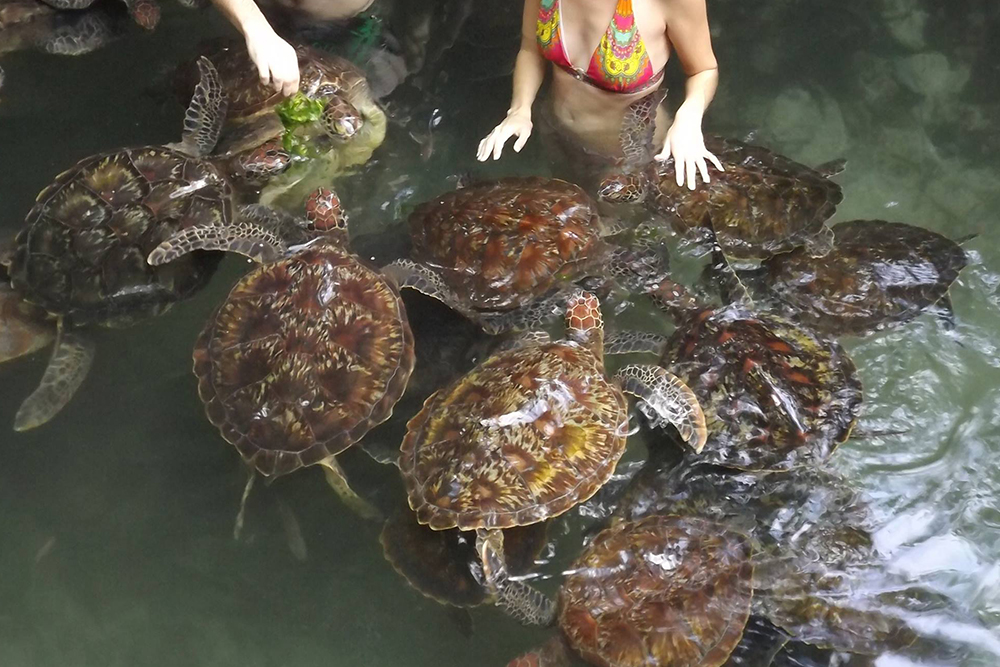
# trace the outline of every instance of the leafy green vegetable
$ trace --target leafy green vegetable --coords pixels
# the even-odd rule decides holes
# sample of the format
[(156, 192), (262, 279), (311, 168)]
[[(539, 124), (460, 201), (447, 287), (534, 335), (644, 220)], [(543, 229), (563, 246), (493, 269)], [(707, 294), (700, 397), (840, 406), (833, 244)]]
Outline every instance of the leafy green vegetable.
[(298, 91), (295, 95), (283, 101), (277, 105), (276, 110), (286, 131), (292, 130), (299, 126), (313, 122), (319, 119), (323, 112), (325, 105), (324, 101), (310, 98)]

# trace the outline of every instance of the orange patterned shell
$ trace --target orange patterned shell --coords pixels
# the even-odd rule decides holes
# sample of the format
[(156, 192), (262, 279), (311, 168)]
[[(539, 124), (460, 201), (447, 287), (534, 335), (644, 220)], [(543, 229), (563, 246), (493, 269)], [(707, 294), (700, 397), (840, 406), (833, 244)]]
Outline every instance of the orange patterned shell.
[(210, 420), (249, 463), (264, 475), (281, 475), (321, 461), (346, 449), (365, 435), (369, 429), (387, 419), (404, 390), (414, 364), (413, 339), (396, 287), (347, 251), (329, 243), (320, 243), (281, 261), (259, 267), (239, 281), (199, 338), (194, 353), (194, 371), (199, 379), (199, 392)]
[(506, 179), (478, 184), (445, 194), (418, 207), (409, 218), (413, 247), (413, 258), (438, 270), (448, 286), (475, 308), (490, 310), (505, 310), (528, 304), (551, 289), (559, 280), (580, 276), (601, 243), (596, 203), (578, 186), (557, 179), (532, 177)]
[(566, 341), (553, 343), (529, 344), (495, 355), (450, 386), (433, 394), (410, 422), (401, 449), (400, 464), (410, 503), (420, 522), (436, 530), (510, 527), (534, 523), (560, 514), (592, 496), (609, 479), (625, 449), (628, 426), (626, 401), (621, 391), (605, 378), (596, 358), (582, 346)]
[(739, 642), (750, 611), (753, 569), (749, 539), (714, 522), (675, 516), (653, 516), (638, 522), (621, 523), (601, 533), (573, 566), (560, 591), (559, 623), (571, 647), (590, 663), (603, 667), (647, 667), (651, 665), (668, 665), (672, 667), (715, 667), (724, 663)]

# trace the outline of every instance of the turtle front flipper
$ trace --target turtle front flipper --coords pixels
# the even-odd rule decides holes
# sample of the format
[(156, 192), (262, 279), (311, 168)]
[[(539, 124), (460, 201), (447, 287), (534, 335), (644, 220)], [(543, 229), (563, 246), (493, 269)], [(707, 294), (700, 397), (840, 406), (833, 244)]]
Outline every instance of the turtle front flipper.
[(619, 135), (620, 142), (625, 164), (625, 172), (610, 175), (599, 185), (598, 197), (605, 201), (620, 203), (629, 203), (645, 200), (649, 187), (649, 178), (645, 170), (653, 163), (655, 154), (654, 139), (656, 111), (668, 91), (662, 86), (630, 105), (623, 119)]
[(217, 70), (210, 60), (203, 56), (198, 59), (200, 78), (185, 114), (182, 138), (176, 149), (190, 156), (202, 157), (211, 153), (217, 142), (225, 119), (228, 102)]
[(580, 292), (575, 287), (564, 290), (554, 291), (527, 305), (507, 311), (477, 311), (468, 316), (486, 332), (491, 335), (540, 329), (563, 314), (568, 300)]
[(805, 243), (806, 250), (811, 257), (816, 258), (821, 258), (826, 256), (833, 250), (835, 243), (835, 234), (830, 228), (824, 226), (817, 234), (808, 238)]
[(394, 281), (399, 289), (413, 289), (427, 296), (440, 301), (450, 308), (475, 321), (477, 319), (476, 314), (464, 306), (456, 293), (449, 287), (445, 283), (437, 273), (429, 267), (413, 261), (404, 259), (394, 261), (381, 268), (381, 272), (387, 277)]
[(26, 431), (46, 423), (60, 411), (72, 397), (86, 376), (92, 362), (94, 351), (93, 343), (78, 334), (67, 331), (61, 322), (53, 353), (38, 388), (23, 402), (15, 416), (14, 427), (15, 431)]
[(181, 256), (197, 250), (216, 250), (240, 254), (260, 263), (272, 262), (285, 255), (288, 249), (288, 243), (282, 233), (283, 219), (268, 208), (258, 205), (248, 205), (241, 208), (239, 219), (232, 225), (198, 225), (185, 229), (164, 241), (151, 251), (147, 259), (149, 264), (155, 266), (165, 264)]
[(503, 551), (503, 531), (479, 529), (477, 533), (476, 550), (482, 562), (484, 576), (488, 588), (497, 598), (497, 603), (510, 615), (525, 625), (550, 625), (555, 619), (556, 608), (554, 602), (539, 591), (524, 583), (510, 579)]
[(618, 355), (634, 353), (648, 353), (661, 356), (667, 342), (667, 337), (655, 333), (632, 331), (617, 331), (605, 336), (604, 353), (608, 355)]
[(519, 656), (508, 663), (506, 667), (570, 667), (571, 663), (570, 655), (567, 646), (560, 635), (552, 638), (542, 646)]
[(641, 408), (646, 416), (657, 426), (666, 423), (672, 424), (677, 430), (682, 438), (696, 453), (700, 453), (707, 440), (707, 430), (705, 416), (693, 391), (680, 379), (658, 366), (642, 365), (628, 365), (619, 370), (615, 378), (624, 392), (635, 396), (641, 400)]
[[(54, 327), (45, 321), (45, 313), (39, 309), (24, 301), (10, 288), (9, 283), (0, 283), (0, 363), (29, 354), (50, 344), (55, 334)], [(4, 279), (0, 273), (0, 280)]]
[(665, 250), (654, 247), (642, 247), (638, 245), (612, 247), (607, 264), (607, 273), (630, 293), (650, 293), (659, 287), (670, 275), (669, 257)]
[(327, 484), (340, 496), (344, 503), (364, 519), (382, 521), (381, 513), (372, 505), (357, 494), (349, 485), (345, 473), (334, 457), (330, 457), (320, 463), (323, 469)]

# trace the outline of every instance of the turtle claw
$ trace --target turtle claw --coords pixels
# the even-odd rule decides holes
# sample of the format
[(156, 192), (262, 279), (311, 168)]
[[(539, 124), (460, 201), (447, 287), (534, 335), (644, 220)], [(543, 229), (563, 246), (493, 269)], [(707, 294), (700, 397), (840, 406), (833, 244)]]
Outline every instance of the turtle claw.
[(60, 411), (72, 397), (85, 378), (92, 362), (94, 351), (92, 343), (79, 335), (67, 332), (61, 326), (51, 358), (38, 388), (23, 402), (15, 416), (14, 430), (19, 432), (29, 430), (46, 423)]
[(556, 609), (554, 603), (543, 594), (527, 584), (510, 579), (503, 553), (503, 533), (499, 530), (487, 530), (481, 529), (477, 531), (476, 549), (482, 562), (484, 575), (487, 585), (491, 592), (497, 596), (497, 602), (510, 615), (525, 625), (550, 625), (555, 619)]
[(660, 367), (650, 366), (629, 365), (620, 369), (614, 377), (624, 392), (634, 395), (641, 400), (641, 409), (654, 426), (670, 423), (675, 427), (684, 441), (697, 453), (701, 452), (707, 442), (707, 429), (705, 416), (695, 394), (683, 381)]

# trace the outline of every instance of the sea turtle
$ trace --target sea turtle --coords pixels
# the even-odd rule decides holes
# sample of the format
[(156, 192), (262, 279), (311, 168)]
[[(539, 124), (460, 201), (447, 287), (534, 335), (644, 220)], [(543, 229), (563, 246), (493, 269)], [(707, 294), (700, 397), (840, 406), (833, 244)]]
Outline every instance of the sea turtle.
[[(155, 29), (160, 19), (160, 8), (156, 0), (121, 0), (125, 3), (129, 14), (137, 24), (148, 30)], [(96, 0), (38, 0), (58, 10), (83, 10), (89, 8)]]
[[(655, 302), (671, 315), (678, 327), (669, 338), (646, 334), (639, 338), (627, 333), (608, 336), (609, 352), (645, 351), (662, 354), (662, 365), (689, 385), (704, 408), (709, 435), (702, 459), (722, 466), (752, 470), (784, 470), (827, 459), (836, 447), (848, 438), (857, 419), (862, 400), (862, 388), (853, 362), (839, 342), (784, 318), (754, 309), (738, 281), (732, 280), (735, 302), (715, 309), (701, 304), (681, 285), (667, 281), (652, 295)], [(720, 274), (734, 276), (717, 244), (712, 256)]]
[(759, 269), (740, 273), (742, 279), (785, 314), (818, 330), (829, 333), (859, 335), (911, 320), (925, 310), (934, 310), (949, 326), (954, 324), (954, 316), (947, 291), (967, 262), (967, 257), (960, 245), (935, 232), (908, 224), (873, 220), (855, 220), (834, 225), (835, 242), (832, 251), (819, 263), (801, 250), (775, 256), (765, 261)]
[[(224, 102), (212, 63), (201, 60), (202, 80), (185, 117), (182, 142), (173, 145), (126, 149), (85, 158), (59, 176), (39, 194), (10, 250), (0, 260), (6, 266), (12, 289), (23, 299), (47, 311), (59, 326), (55, 349), (38, 389), (25, 400), (15, 418), (15, 430), (26, 430), (45, 423), (63, 407), (86, 376), (94, 348), (76, 328), (95, 324), (118, 328), (164, 312), (174, 303), (195, 294), (208, 280), (217, 266), (219, 255), (199, 253), (165, 266), (151, 267), (145, 261), (146, 255), (163, 240), (182, 229), (201, 224), (230, 225), (233, 215), (230, 186), (220, 171), (204, 157), (214, 144), (221, 121), (218, 114)], [(0, 326), (0, 339), (11, 334)]]
[(613, 517), (619, 521), (639, 521), (654, 516), (677, 515), (711, 521), (749, 536), (754, 550), (754, 613), (769, 620), (796, 641), (853, 653), (874, 654), (911, 644), (915, 636), (888, 608), (900, 582), (893, 580), (872, 544), (873, 517), (862, 495), (839, 474), (820, 468), (805, 468), (788, 473), (751, 473), (734, 471), (691, 460), (677, 461), (655, 453), (629, 484)]
[(597, 205), (579, 186), (558, 179), (539, 177), (514, 177), (464, 186), (418, 206), (409, 217), (413, 259), (393, 262), (385, 269), (403, 287), (411, 287), (445, 302), (492, 333), (531, 328), (561, 309), (573, 282), (596, 275), (617, 278), (636, 291), (646, 291), (658, 285), (669, 269), (665, 253), (657, 248), (628, 247), (612, 244), (603, 237), (622, 230), (600, 217)]
[(148, 262), (157, 267), (199, 248), (237, 252), (263, 263), (240, 280), (200, 334), (194, 350), (194, 370), (209, 420), (234, 447), (252, 469), (266, 476), (285, 475), (308, 465), (322, 465), (329, 483), (353, 507), (366, 516), (377, 513), (351, 490), (335, 457), (361, 439), (373, 427), (388, 419), (397, 400), (402, 396), (414, 365), (413, 336), (396, 286), (348, 250), (347, 221), (336, 194), (320, 188), (307, 200), (305, 221), (255, 205), (244, 207), (239, 223), (228, 226), (207, 225), (186, 229), (151, 252)]
[(698, 241), (705, 241), (706, 221), (710, 221), (726, 254), (739, 259), (762, 259), (803, 245), (812, 256), (824, 256), (832, 244), (832, 234), (825, 224), (843, 198), (842, 189), (829, 178), (843, 169), (845, 163), (840, 160), (812, 169), (760, 147), (718, 137), (706, 136), (706, 147), (723, 163), (724, 171), (711, 174), (711, 182), (700, 184), (694, 191), (677, 184), (672, 158), (662, 162), (654, 160), (653, 129), (656, 109), (666, 92), (661, 88), (631, 105), (623, 121), (621, 135), (626, 171), (606, 178), (599, 188), (599, 198), (613, 202), (644, 202), (654, 212), (666, 217), (675, 231)]
[(543, 332), (533, 332), (485, 360), (466, 375), (432, 395), (409, 424), (398, 459), (411, 506), (419, 522), (435, 530), (476, 531), (477, 550), (489, 590), (510, 614), (527, 623), (547, 623), (553, 615), (551, 604), (529, 585), (509, 579), (505, 564), (502, 529), (533, 524), (559, 515), (591, 497), (611, 476), (626, 447), (629, 420), (624, 392), (633, 394), (677, 428), (685, 442), (698, 451), (704, 442), (705, 430), (701, 409), (688, 388), (660, 367), (626, 365), (609, 381), (603, 366), (603, 324), (597, 297), (586, 292), (569, 299), (566, 315), (568, 339), (552, 342)]
[(715, 667), (724, 664), (741, 639), (751, 609), (753, 568), (751, 543), (745, 535), (714, 522), (690, 517), (658, 515), (634, 522), (620, 522), (600, 533), (572, 566), (559, 592), (558, 618), (561, 634), (543, 646), (510, 662), (507, 667), (569, 667), (574, 652), (588, 663), (602, 667), (646, 667), (650, 665), (669, 665), (673, 667)]

